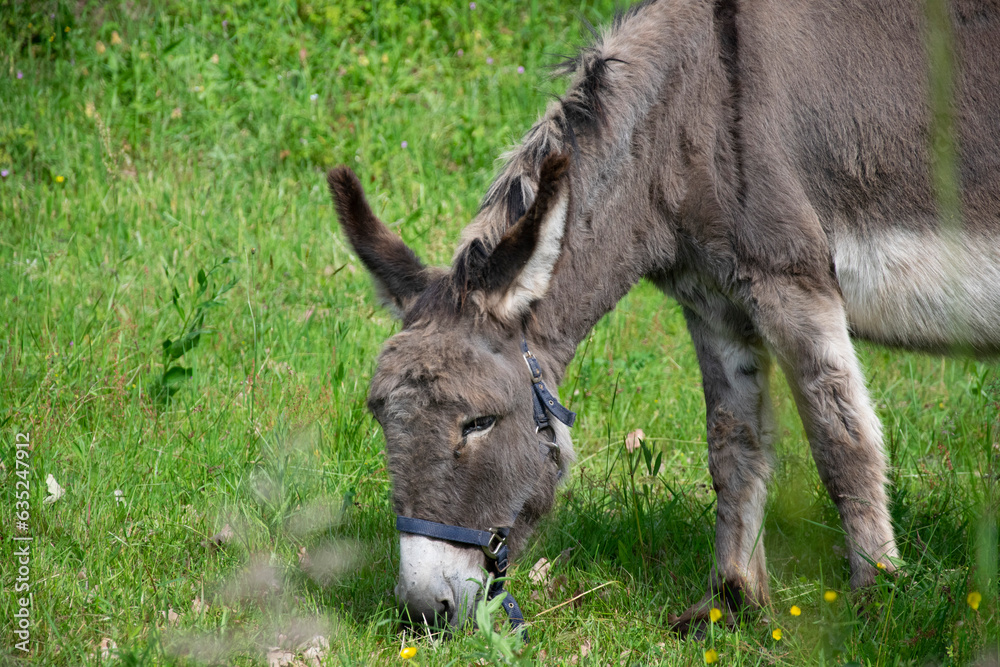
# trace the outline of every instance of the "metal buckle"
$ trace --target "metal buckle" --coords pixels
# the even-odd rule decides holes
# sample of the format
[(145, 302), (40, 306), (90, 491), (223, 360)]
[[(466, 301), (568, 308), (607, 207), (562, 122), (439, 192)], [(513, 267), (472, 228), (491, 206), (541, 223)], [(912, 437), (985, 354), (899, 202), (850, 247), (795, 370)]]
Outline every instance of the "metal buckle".
[[(541, 380), (541, 370), (538, 365), (537, 360), (530, 351), (521, 352), (531, 375), (533, 384), (538, 384)], [(535, 367), (532, 366), (532, 362), (535, 362)]]
[(492, 536), (487, 545), (483, 545), (482, 549), (487, 556), (488, 557), (494, 560), (499, 560), (499, 553), (506, 544), (506, 538), (499, 535), (496, 528), (490, 528), (488, 532), (492, 533)]
[(536, 426), (535, 434), (540, 435), (542, 430), (547, 430), (551, 436), (551, 440), (539, 439), (538, 443), (546, 446), (551, 450), (558, 450), (559, 446), (556, 442), (556, 436), (554, 428), (550, 423), (544, 426)]

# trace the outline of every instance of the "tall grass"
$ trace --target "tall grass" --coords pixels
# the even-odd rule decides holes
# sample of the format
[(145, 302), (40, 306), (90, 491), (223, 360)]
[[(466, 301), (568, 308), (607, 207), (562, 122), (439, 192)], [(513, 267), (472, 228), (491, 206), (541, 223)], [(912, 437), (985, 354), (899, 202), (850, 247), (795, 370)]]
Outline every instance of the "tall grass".
[[(773, 377), (782, 438), (766, 523), (774, 603), (733, 632), (715, 626), (705, 643), (682, 641), (667, 631), (667, 618), (701, 597), (712, 562), (714, 500), (707, 471), (701, 380), (679, 309), (646, 284), (638, 286), (581, 346), (563, 385), (567, 401), (582, 417), (574, 431), (581, 460), (509, 583), (531, 623), (532, 643), (522, 650), (483, 630), (445, 641), (397, 636), (392, 592), (397, 558), (380, 432), (363, 407), (366, 387), (380, 343), (398, 327), (376, 304), (367, 277), (337, 230), (322, 178), (325, 168), (346, 162), (360, 173), (377, 213), (429, 261), (443, 264), (491, 179), (495, 157), (527, 129), (561, 83), (548, 81), (545, 66), (581, 41), (581, 18), (598, 24), (611, 16), (611, 3), (447, 4), (326, 0), (210, 6), (192, 1), (106, 4), (0, 0), (0, 263), (0, 415), (5, 507), (15, 506), (15, 433), (31, 431), (32, 653), (36, 664), (260, 664), (271, 646), (297, 652), (316, 634), (329, 640), (323, 664), (385, 663), (413, 643), (418, 664), (521, 661), (551, 664), (699, 664), (715, 649), (721, 664), (986, 664), (997, 657), (998, 376), (996, 363), (918, 356), (858, 345), (885, 430), (892, 466), (893, 515), (905, 561), (901, 577), (861, 596), (848, 595), (844, 540), (835, 511), (821, 487), (783, 378)], [(12, 660), (24, 657), (14, 646), (14, 513), (4, 510), (0, 639)], [(636, 427), (646, 432), (645, 450), (629, 454), (622, 439)], [(547, 577), (534, 582), (528, 571), (542, 557), (553, 563)], [(49, 474), (67, 493), (44, 505)], [(966, 601), (972, 591), (983, 597), (975, 610)]]

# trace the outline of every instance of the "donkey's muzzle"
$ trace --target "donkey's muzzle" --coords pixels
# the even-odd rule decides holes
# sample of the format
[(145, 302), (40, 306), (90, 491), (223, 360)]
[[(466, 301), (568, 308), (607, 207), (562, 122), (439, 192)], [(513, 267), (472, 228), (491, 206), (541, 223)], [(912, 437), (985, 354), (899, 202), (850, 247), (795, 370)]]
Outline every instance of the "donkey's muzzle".
[(462, 623), (473, 606), (482, 586), (484, 558), (483, 551), (479, 549), (459, 547), (438, 539), (403, 533), (400, 537), (400, 570), (395, 592), (403, 623), (440, 628), (454, 627)]
[(397, 590), (397, 599), (399, 603), (400, 624), (419, 630), (425, 628), (441, 631), (446, 631), (457, 624), (457, 606), (452, 595), (444, 592), (438, 595), (422, 596), (415, 596), (411, 594), (406, 600), (401, 599)]

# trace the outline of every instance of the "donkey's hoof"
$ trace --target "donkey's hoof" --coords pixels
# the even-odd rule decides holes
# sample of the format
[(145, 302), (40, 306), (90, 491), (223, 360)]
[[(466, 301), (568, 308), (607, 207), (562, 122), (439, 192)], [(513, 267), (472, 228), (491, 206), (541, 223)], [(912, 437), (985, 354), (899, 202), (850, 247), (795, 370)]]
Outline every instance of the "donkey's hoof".
[(702, 600), (685, 610), (680, 616), (668, 615), (670, 629), (684, 637), (700, 641), (706, 638), (709, 626), (714, 623), (730, 629), (735, 628), (738, 622), (738, 613), (722, 600), (706, 595)]
[(668, 619), (670, 630), (675, 632), (683, 638), (701, 642), (707, 638), (707, 619), (699, 619), (692, 617), (688, 617), (690, 610), (686, 610), (680, 617), (669, 613)]

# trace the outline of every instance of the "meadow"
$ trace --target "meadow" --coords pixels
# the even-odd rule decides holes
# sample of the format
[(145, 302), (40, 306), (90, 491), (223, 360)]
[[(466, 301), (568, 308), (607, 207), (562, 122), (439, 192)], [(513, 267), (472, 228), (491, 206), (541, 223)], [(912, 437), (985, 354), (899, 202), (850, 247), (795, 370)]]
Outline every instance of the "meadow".
[[(324, 179), (327, 168), (346, 163), (359, 173), (376, 212), (429, 262), (443, 265), (497, 170), (496, 157), (519, 139), (563, 85), (548, 68), (587, 39), (585, 24), (609, 21), (612, 2), (533, 0), (524, 3), (325, 0), (211, 3), (188, 0), (89, 2), (0, 0), (0, 486), (3, 491), (0, 620), (0, 663), (53, 665), (384, 664), (774, 665), (996, 665), (1000, 659), (998, 560), (1000, 366), (995, 362), (925, 356), (857, 344), (884, 429), (891, 469), (893, 517), (903, 558), (899, 575), (862, 594), (850, 593), (844, 539), (834, 507), (819, 482), (795, 408), (779, 371), (772, 379), (781, 430), (764, 536), (771, 569), (772, 606), (731, 630), (713, 625), (705, 641), (685, 641), (669, 632), (667, 618), (701, 598), (712, 562), (714, 502), (706, 460), (704, 403), (695, 355), (678, 306), (642, 283), (583, 341), (561, 389), (567, 405), (581, 415), (573, 434), (580, 459), (529, 549), (514, 563), (509, 584), (530, 622), (531, 642), (524, 647), (497, 618), (448, 640), (399, 634), (393, 592), (398, 557), (381, 433), (364, 405), (378, 347), (400, 326), (377, 305), (369, 279), (338, 229)], [(30, 652), (17, 649), (20, 576), (30, 585)], [(641, 449), (627, 451), (624, 438), (638, 428), (647, 436)], [(23, 576), (14, 552), (30, 544), (28, 574)], [(531, 569), (543, 557), (551, 566), (543, 575)]]

